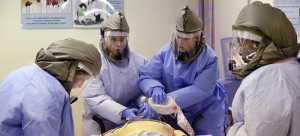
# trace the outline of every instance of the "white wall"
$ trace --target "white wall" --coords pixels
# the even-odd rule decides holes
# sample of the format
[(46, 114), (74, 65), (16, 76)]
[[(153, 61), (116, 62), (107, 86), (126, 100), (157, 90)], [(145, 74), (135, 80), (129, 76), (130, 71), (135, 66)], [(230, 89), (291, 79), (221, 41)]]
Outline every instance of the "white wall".
[(130, 0), (125, 2), (125, 16), (126, 16), (131, 29), (130, 32), (130, 47), (136, 51), (141, 53), (149, 59), (153, 56), (156, 51), (164, 45), (171, 40), (171, 37), (175, 29), (175, 23), (174, 19), (176, 14), (183, 6), (188, 4), (192, 8), (196, 11), (198, 11), (198, 0)]
[(215, 51), (218, 55), (219, 69), (221, 74), (220, 75), (221, 79), (222, 78), (224, 77), (223, 72), (223, 64), (221, 56), (221, 52), (220, 39), (227, 37), (231, 37), (232, 35), (232, 31), (231, 27), (234, 23), (241, 9), (246, 5), (247, 5), (247, 1), (241, 0), (232, 0), (228, 1), (220, 0), (215, 0), (214, 3), (214, 7), (215, 31), (215, 40), (214, 38), (215, 46)]

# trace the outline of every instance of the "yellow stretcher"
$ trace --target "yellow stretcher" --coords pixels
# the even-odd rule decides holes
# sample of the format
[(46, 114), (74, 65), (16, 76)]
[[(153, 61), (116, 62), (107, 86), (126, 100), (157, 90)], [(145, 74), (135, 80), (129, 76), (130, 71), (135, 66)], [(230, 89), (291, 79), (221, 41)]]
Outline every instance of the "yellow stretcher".
[(185, 133), (179, 130), (175, 130), (168, 124), (161, 121), (148, 119), (144, 119), (142, 120), (138, 120), (130, 123), (126, 123), (126, 124), (119, 128), (114, 129), (107, 132), (102, 135), (105, 136), (136, 136), (144, 132), (141, 131), (148, 132), (158, 132), (161, 134), (159, 135), (168, 136), (187, 136)]

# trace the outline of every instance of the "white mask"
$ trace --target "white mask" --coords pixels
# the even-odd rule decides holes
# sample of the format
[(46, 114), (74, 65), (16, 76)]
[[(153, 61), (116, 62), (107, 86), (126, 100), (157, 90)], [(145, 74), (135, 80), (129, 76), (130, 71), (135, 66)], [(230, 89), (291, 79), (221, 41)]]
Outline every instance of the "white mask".
[(75, 75), (75, 79), (73, 84), (72, 89), (70, 93), (70, 98), (71, 98), (70, 102), (72, 103), (76, 101), (77, 100), (77, 96), (80, 95), (84, 88), (94, 77), (89, 69), (82, 64), (80, 63), (79, 62), (78, 66), (81, 70), (82, 69), (88, 73), (89, 74), (85, 74)]
[(70, 97), (75, 96), (76, 96), (80, 95), (86, 85), (90, 83), (93, 78), (93, 76), (89, 76), (91, 77), (85, 77), (85, 79), (81, 79), (80, 81), (76, 82), (74, 82), (73, 87), (70, 94)]

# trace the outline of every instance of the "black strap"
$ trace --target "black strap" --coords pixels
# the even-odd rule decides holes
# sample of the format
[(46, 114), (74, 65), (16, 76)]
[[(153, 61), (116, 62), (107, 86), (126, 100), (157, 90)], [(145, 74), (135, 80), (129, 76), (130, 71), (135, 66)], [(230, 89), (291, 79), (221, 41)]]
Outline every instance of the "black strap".
[(79, 99), (75, 96), (73, 96), (69, 99), (70, 103), (71, 104), (77, 101)]
[(161, 121), (166, 123), (169, 124), (170, 122), (169, 117), (166, 115), (162, 115), (160, 118)]
[(92, 119), (98, 123), (100, 127), (101, 133), (102, 135), (105, 131), (105, 127), (104, 124), (101, 119), (94, 115), (92, 118)]
[(201, 114), (195, 118), (192, 123), (192, 127), (195, 131), (196, 125), (196, 123), (201, 120), (204, 116), (205, 115)]

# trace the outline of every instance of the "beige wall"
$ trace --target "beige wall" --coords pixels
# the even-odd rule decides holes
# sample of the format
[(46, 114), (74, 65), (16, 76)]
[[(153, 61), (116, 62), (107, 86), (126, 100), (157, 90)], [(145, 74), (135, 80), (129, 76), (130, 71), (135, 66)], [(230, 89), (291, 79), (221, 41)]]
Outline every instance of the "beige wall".
[[(21, 29), (20, 22), (21, 13), (20, 8), (20, 1), (14, 1), (6, 1), (0, 9), (0, 40), (1, 38), (0, 55), (0, 82), (10, 72), (17, 68), (24, 66), (34, 61), (36, 53), (40, 48), (47, 46), (54, 41), (66, 38), (76, 38), (98, 46), (99, 36), (99, 29)], [(129, 42), (130, 48), (134, 51), (142, 54), (150, 59), (157, 50), (169, 41), (174, 30), (174, 17), (179, 8), (189, 4), (193, 9), (198, 10), (198, 0), (154, 0), (125, 0), (125, 14), (130, 27), (130, 35)]]
[[(99, 29), (21, 29), (20, 25), (21, 19), (20, 21), (21, 14), (20, 5), (21, 1), (17, 0), (10, 0), (5, 2), (5, 4), (1, 4), (0, 13), (0, 37), (1, 41), (0, 50), (0, 81), (2, 81), (7, 74), (17, 68), (30, 64), (34, 61), (37, 51), (55, 41), (60, 39), (73, 38), (79, 39), (98, 46), (99, 36)], [(125, 0), (125, 14), (131, 30), (130, 31), (129, 43), (131, 50), (139, 53), (150, 59), (157, 50), (169, 41), (174, 30), (174, 21), (175, 13), (182, 7), (188, 4), (194, 9), (198, 11), (198, 0)], [(82, 123), (81, 121), (82, 105), (82, 99), (79, 99), (79, 101), (72, 105), (73, 109), (73, 114), (75, 126), (75, 132), (76, 136), (80, 136)]]
[(214, 6), (215, 12), (214, 10), (215, 28), (215, 40), (214, 38), (215, 46), (215, 50), (216, 54), (218, 54), (219, 69), (221, 74), (220, 73), (220, 78), (222, 78), (224, 77), (223, 72), (223, 66), (220, 42), (220, 39), (223, 38), (227, 37), (231, 37), (232, 33), (232, 31), (231, 27), (234, 23), (241, 9), (246, 5), (247, 5), (247, 1), (239, 0), (232, 0), (228, 1), (222, 0), (215, 0), (214, 3), (215, 8)]
[[(10, 0), (2, 4), (0, 10), (0, 39), (1, 43), (0, 48), (0, 82), (10, 72), (17, 68), (27, 65), (30, 63), (34, 62), (36, 52), (41, 48), (47, 46), (54, 41), (67, 38), (76, 38), (98, 46), (99, 36), (99, 29), (21, 29), (20, 24), (21, 20), (20, 1), (16, 0)], [(125, 14), (131, 29), (130, 34), (129, 43), (131, 50), (139, 53), (150, 59), (157, 50), (169, 41), (174, 30), (174, 17), (179, 8), (187, 4), (189, 4), (193, 9), (198, 10), (198, 0), (125, 0)], [(234, 0), (227, 1), (221, 0), (215, 0), (214, 3), (215, 9), (214, 13), (215, 25), (215, 50), (219, 58), (220, 71), (223, 73), (220, 48), (220, 38), (231, 36), (231, 26), (234, 22), (241, 8), (248, 3), (248, 1)], [(75, 131), (76, 136), (81, 136), (81, 126), (82, 100), (80, 97), (79, 101), (72, 105), (73, 109), (73, 114), (76, 133)], [(272, 3), (272, 0), (264, 0), (264, 2)]]

